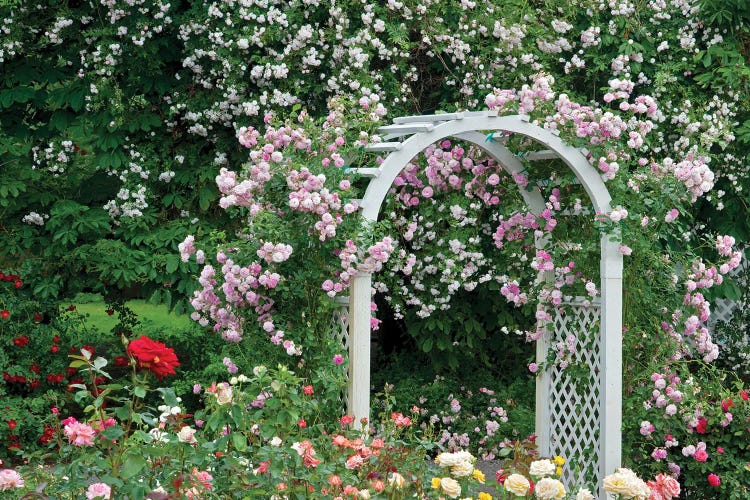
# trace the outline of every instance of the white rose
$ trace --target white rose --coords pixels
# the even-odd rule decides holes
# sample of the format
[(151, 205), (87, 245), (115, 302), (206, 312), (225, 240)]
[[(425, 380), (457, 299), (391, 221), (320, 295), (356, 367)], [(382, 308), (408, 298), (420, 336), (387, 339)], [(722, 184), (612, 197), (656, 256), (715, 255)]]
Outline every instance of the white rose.
[(233, 395), (233, 391), (231, 386), (226, 385), (222, 385), (218, 390), (216, 394), (217, 402), (220, 405), (228, 404), (232, 401)]
[(271, 439), (270, 444), (275, 447), (279, 447), (282, 443), (281, 437), (275, 436)]
[(603, 486), (606, 491), (613, 494), (618, 495), (625, 499), (639, 499), (646, 500), (650, 495), (650, 490), (645, 482), (639, 478), (633, 471), (625, 468), (619, 468), (616, 472), (605, 477), (603, 481)]
[(536, 484), (535, 493), (537, 498), (541, 500), (559, 500), (564, 498), (566, 493), (564, 485), (559, 480), (547, 477), (540, 479)]
[(393, 486), (397, 489), (399, 489), (403, 488), (405, 482), (404, 477), (400, 474), (395, 472), (391, 474), (391, 475), (388, 479), (388, 483)]
[(556, 469), (556, 465), (548, 459), (544, 459), (535, 461), (530, 464), (529, 473), (530, 475), (535, 477), (540, 478), (546, 477), (555, 474)]
[(503, 485), (506, 491), (518, 496), (526, 496), (530, 488), (530, 483), (527, 478), (520, 474), (515, 473), (508, 476), (505, 481)]
[(459, 483), (455, 480), (451, 478), (447, 477), (440, 480), (440, 485), (443, 492), (451, 498), (457, 498), (461, 493), (461, 487)]
[(435, 459), (435, 463), (439, 466), (446, 467), (451, 467), (457, 464), (458, 462), (455, 455), (456, 454), (444, 452), (439, 454)]
[(196, 442), (196, 437), (195, 439), (194, 435), (197, 431), (188, 426), (183, 426), (180, 430), (177, 435), (180, 442), (188, 443), (191, 444)]
[(594, 500), (595, 498), (594, 496), (589, 489), (585, 488), (581, 488), (583, 489), (579, 490), (576, 496), (576, 500)]
[(371, 494), (370, 494), (369, 490), (365, 489), (358, 492), (358, 497), (366, 500), (371, 498)]
[(461, 462), (456, 464), (451, 467), (451, 472), (454, 477), (464, 477), (472, 475), (474, 470), (474, 466), (469, 462)]

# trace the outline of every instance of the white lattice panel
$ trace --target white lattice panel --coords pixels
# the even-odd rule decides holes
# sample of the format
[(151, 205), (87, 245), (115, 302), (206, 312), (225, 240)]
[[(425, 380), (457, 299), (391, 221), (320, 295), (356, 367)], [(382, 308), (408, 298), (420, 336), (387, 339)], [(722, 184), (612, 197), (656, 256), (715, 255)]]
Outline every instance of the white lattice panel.
[[(708, 322), (708, 327), (712, 332), (717, 322), (728, 322), (732, 319), (734, 312), (738, 305), (739, 304), (735, 301), (727, 299), (717, 298), (711, 305), (711, 315)], [(743, 280), (748, 279), (743, 276), (748, 272), (748, 259), (743, 259), (740, 265), (730, 273), (730, 277), (737, 279), (740, 283), (740, 287)]]
[(554, 454), (562, 456), (567, 460), (562, 480), (567, 486), (582, 485), (597, 477), (599, 464), (600, 392), (598, 377), (600, 369), (600, 306), (595, 303), (585, 307), (582, 300), (576, 300), (555, 311), (551, 328), (551, 344), (553, 348), (559, 342), (567, 342), (570, 335), (574, 335), (575, 352), (569, 355), (570, 365), (564, 370), (556, 366), (551, 369), (551, 382), (549, 404), (551, 448)]
[[(349, 297), (344, 297), (340, 296), (335, 299), (336, 308), (332, 317), (332, 331), (337, 343), (342, 346), (342, 354), (345, 355), (348, 353), (349, 327)], [(345, 389), (341, 395), (342, 408), (347, 408), (347, 392)], [(348, 372), (345, 372), (345, 378), (348, 385), (349, 377)]]

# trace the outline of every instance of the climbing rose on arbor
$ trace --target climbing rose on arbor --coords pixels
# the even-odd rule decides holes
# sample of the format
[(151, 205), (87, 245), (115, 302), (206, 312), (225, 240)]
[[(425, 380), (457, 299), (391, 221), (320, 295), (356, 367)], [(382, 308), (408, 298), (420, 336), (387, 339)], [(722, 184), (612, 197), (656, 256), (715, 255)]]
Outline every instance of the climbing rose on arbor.
[(176, 367), (181, 366), (173, 349), (168, 347), (164, 344), (153, 340), (142, 334), (141, 337), (130, 342), (127, 349), (129, 354), (133, 356), (137, 361), (138, 367), (151, 370), (157, 378), (161, 379), (168, 375), (174, 375)]

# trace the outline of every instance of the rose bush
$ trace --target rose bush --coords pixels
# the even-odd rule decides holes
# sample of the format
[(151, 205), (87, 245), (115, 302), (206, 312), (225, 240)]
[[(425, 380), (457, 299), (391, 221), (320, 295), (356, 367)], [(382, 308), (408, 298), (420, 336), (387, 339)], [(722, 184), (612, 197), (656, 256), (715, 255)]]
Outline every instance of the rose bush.
[[(321, 377), (342, 347), (332, 337), (330, 295), (341, 294), (360, 264), (379, 270), (377, 288), (408, 321), (427, 318), (418, 340), (422, 351), (442, 353), (445, 365), (463, 369), (460, 358), (446, 353), (477, 350), (495, 326), (533, 339), (542, 333), (531, 326), (572, 295), (597, 297), (596, 241), (602, 232), (620, 232), (628, 264), (625, 279), (625, 344), (629, 359), (627, 386), (637, 391), (652, 372), (672, 374), (684, 359), (715, 359), (719, 349), (705, 327), (712, 298), (737, 292), (725, 275), (740, 263), (733, 240), (747, 239), (746, 203), (747, 167), (740, 141), (749, 138), (748, 115), (745, 8), (714, 2), (591, 2), (569, 7), (512, 2), (500, 9), (492, 2), (377, 4), (273, 1), (260, 5), (139, 1), (139, 8), (115, 0), (102, 4), (6, 2), (2, 7), (4, 43), (0, 57), (3, 66), (0, 195), (3, 233), (0, 262), (21, 270), (35, 297), (55, 297), (86, 289), (140, 287), (157, 301), (184, 306), (194, 286), (189, 276), (206, 263), (195, 302), (197, 319), (233, 342), (260, 333), (282, 348), (304, 377)], [(361, 151), (388, 108), (391, 116), (425, 111), (476, 108), (483, 103), (503, 113), (520, 112), (558, 132), (573, 146), (586, 148), (614, 195), (612, 214), (585, 214), (585, 193), (552, 162), (530, 164), (525, 174), (509, 179), (478, 151), (459, 141), (431, 145), (399, 178), (378, 227), (359, 229), (354, 213), (363, 182), (347, 168), (376, 164)], [(475, 322), (461, 290), (497, 294), (505, 300), (502, 321)], [(517, 188), (539, 186), (550, 206), (539, 218), (518, 207)], [(555, 346), (548, 363), (576, 369), (575, 337)], [(3, 340), (13, 352), (49, 341), (18, 331)], [(25, 363), (3, 387), (25, 391), (34, 371)], [(521, 154), (532, 146), (519, 137), (492, 137)], [(535, 236), (555, 236), (553, 247), (529, 254)], [(541, 269), (557, 274), (549, 288), (533, 282)], [(3, 305), (0, 321), (13, 320), (16, 309)], [(632, 439), (625, 447), (637, 458), (645, 454)], [(641, 414), (642, 394), (627, 403)], [(226, 370), (237, 370), (237, 362), (227, 356)], [(456, 319), (466, 319), (463, 329), (449, 326)], [(719, 476), (712, 472), (711, 487), (719, 487)], [(174, 254), (181, 240), (184, 261)], [(215, 208), (218, 199), (233, 214)], [(579, 213), (579, 223), (561, 214)], [(199, 468), (192, 481), (203, 484)]]

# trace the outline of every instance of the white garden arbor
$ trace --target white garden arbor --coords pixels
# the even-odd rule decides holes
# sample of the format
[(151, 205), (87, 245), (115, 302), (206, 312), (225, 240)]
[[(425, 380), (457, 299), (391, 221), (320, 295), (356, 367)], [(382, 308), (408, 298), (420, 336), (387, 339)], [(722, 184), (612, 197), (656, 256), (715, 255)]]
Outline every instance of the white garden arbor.
[[(570, 301), (553, 313), (553, 321), (544, 325), (547, 332), (537, 345), (537, 361), (544, 362), (550, 344), (564, 339), (573, 331), (579, 339), (578, 356), (589, 368), (593, 385), (579, 388), (559, 370), (552, 369), (538, 375), (536, 387), (536, 425), (537, 443), (542, 456), (561, 455), (579, 466), (574, 470), (567, 469), (563, 480), (570, 485), (592, 479), (590, 472), (598, 473), (599, 480), (621, 465), (622, 384), (622, 257), (616, 237), (603, 233), (601, 240), (600, 279), (601, 299), (592, 305), (583, 305), (580, 299)], [(539, 150), (523, 152), (527, 161), (560, 158), (569, 167), (588, 195), (596, 213), (609, 214), (611, 198), (600, 175), (579, 150), (566, 144), (553, 132), (530, 123), (527, 116), (499, 116), (493, 110), (396, 118), (393, 124), (380, 128), (385, 142), (369, 144), (366, 150), (387, 155), (379, 168), (359, 168), (354, 171), (370, 180), (360, 204), (364, 221), (376, 221), (383, 202), (398, 174), (425, 148), (446, 138), (453, 138), (472, 143), (483, 150), (510, 174), (524, 170), (524, 166), (517, 156), (498, 141), (492, 140), (493, 133), (513, 133), (527, 137), (539, 144)], [(351, 280), (347, 319), (349, 359), (348, 412), (357, 419), (369, 418), (370, 402), (370, 308), (372, 279), (369, 270), (361, 269)], [(531, 212), (538, 216), (546, 206), (538, 187), (528, 190), (522, 189), (521, 194)], [(537, 247), (542, 247), (545, 241), (536, 241)]]

